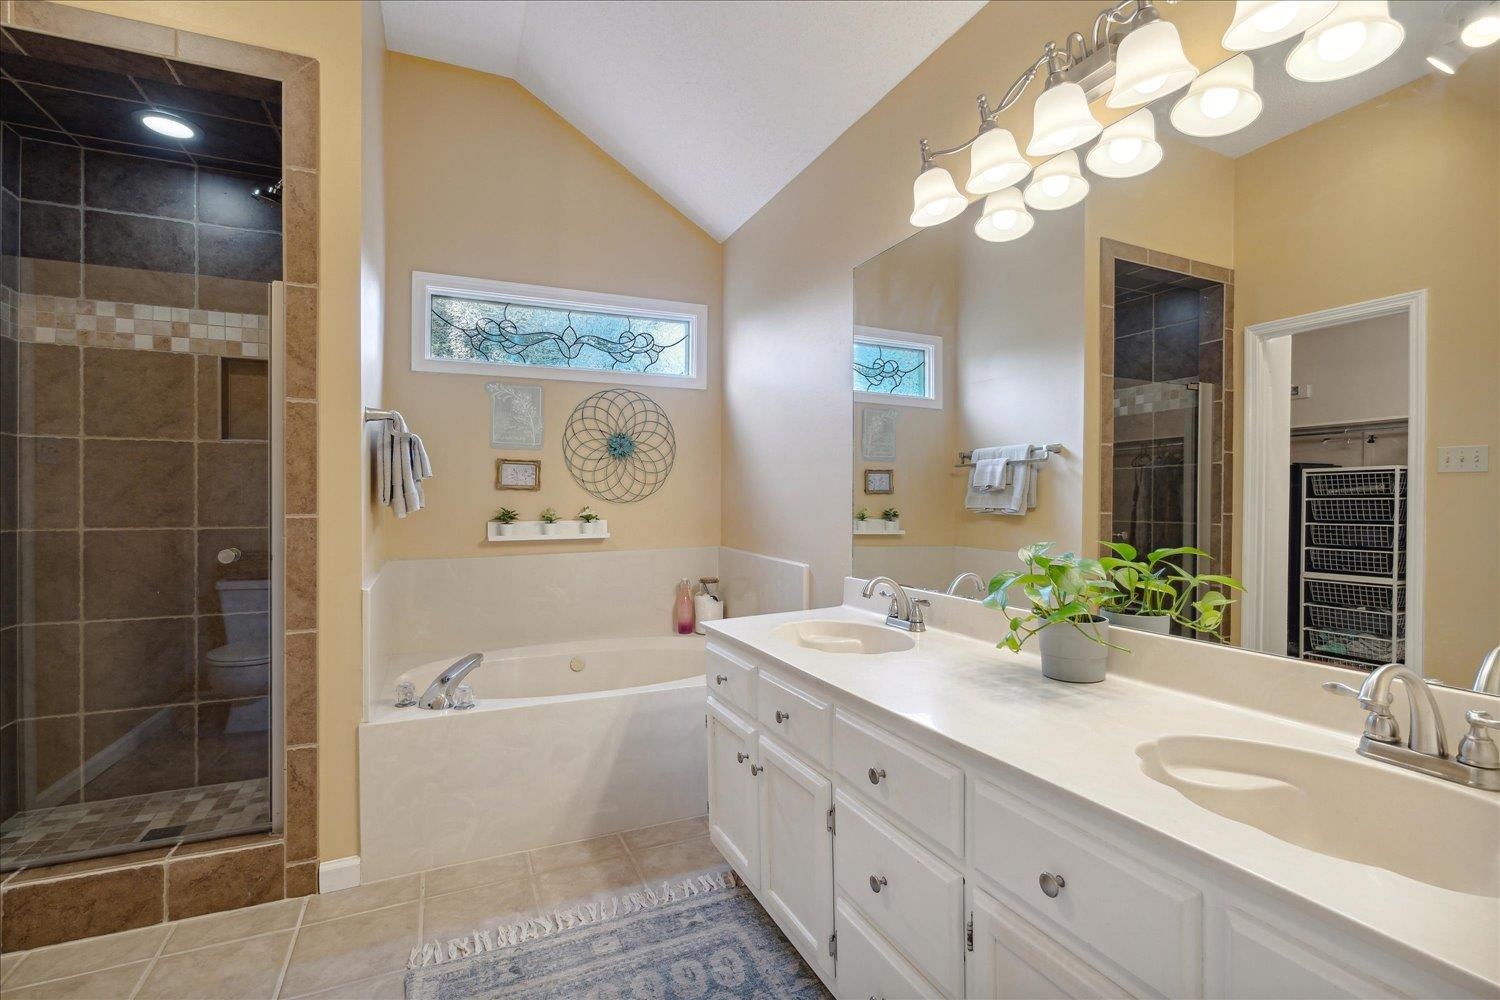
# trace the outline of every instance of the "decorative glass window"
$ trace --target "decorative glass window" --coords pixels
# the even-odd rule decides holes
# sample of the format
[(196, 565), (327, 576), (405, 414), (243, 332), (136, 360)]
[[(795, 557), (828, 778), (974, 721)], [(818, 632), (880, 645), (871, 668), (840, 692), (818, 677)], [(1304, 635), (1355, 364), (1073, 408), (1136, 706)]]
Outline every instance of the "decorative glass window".
[(935, 408), (941, 408), (942, 341), (939, 337), (868, 327), (856, 327), (853, 342), (852, 374), (854, 395), (857, 401)]
[(700, 305), (414, 272), (412, 370), (577, 380), (614, 384), (662, 384), (701, 389), (705, 385), (704, 331), (707, 309)]

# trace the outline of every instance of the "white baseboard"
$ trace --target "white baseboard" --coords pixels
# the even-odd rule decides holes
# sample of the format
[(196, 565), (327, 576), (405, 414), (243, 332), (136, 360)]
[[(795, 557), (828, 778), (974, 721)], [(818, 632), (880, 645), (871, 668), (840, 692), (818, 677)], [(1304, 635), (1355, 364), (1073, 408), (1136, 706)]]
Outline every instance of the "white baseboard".
[(361, 884), (360, 869), (361, 865), (360, 856), (349, 856), (319, 863), (318, 893), (327, 893), (356, 887)]

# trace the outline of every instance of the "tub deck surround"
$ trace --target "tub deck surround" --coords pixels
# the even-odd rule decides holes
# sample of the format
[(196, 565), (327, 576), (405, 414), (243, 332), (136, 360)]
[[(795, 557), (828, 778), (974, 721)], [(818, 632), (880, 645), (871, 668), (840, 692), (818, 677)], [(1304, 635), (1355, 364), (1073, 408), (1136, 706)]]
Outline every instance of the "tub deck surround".
[[(1500, 986), (1500, 903), (1495, 898), (1441, 889), (1385, 870), (1317, 854), (1204, 809), (1143, 773), (1136, 748), (1165, 734), (1198, 734), (1274, 743), (1334, 756), (1371, 768), (1387, 767), (1354, 754), (1362, 715), (1351, 710), (1347, 728), (1315, 725), (1171, 687), (1180, 675), (1215, 672), (1207, 661), (1248, 655), (1163, 637), (1127, 634), (1135, 654), (1111, 652), (1111, 674), (1103, 684), (1073, 685), (1044, 679), (1035, 651), (1012, 654), (993, 647), (1003, 628), (1002, 617), (975, 604), (934, 595), (927, 632), (911, 635), (912, 649), (869, 657), (811, 650), (774, 633), (787, 622), (834, 620), (881, 626), (884, 612), (857, 598), (859, 581), (850, 581), (843, 607), (726, 620), (707, 625), (709, 645), (770, 662), (811, 695), (848, 706), (878, 725), (920, 736), (931, 751), (968, 768), (985, 770), (1108, 825), (1109, 830), (1211, 880), (1242, 885), (1465, 991), (1492, 996)], [(1331, 699), (1317, 687), (1327, 669), (1278, 660), (1299, 667), (1296, 687), (1281, 698)], [(1500, 797), (1454, 785), (1449, 794), (1477, 797), (1495, 813), (1495, 842), (1500, 842)], [(1371, 802), (1369, 817), (1349, 816), (1349, 822), (1376, 822), (1400, 802)], [(1246, 688), (1267, 682), (1253, 674), (1239, 678)], [(1318, 704), (1300, 713), (1315, 718), (1327, 711)]]

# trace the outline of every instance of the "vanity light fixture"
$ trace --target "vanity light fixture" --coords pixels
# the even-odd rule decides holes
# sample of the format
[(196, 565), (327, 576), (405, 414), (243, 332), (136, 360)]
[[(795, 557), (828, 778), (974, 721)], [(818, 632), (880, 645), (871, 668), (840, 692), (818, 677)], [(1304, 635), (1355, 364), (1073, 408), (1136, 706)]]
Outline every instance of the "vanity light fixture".
[(1390, 17), (1387, 0), (1340, 0), (1333, 12), (1305, 32), (1303, 38), (1289, 54), (1286, 61), (1286, 70), (1292, 78), (1305, 82), (1326, 82), (1344, 79), (1373, 68), (1394, 54), (1403, 42), (1405, 31), (1401, 24)]
[(947, 170), (932, 163), (930, 158), (924, 157), (924, 168), (914, 182), (914, 209), (909, 222), (916, 226), (924, 227), (945, 223), (960, 214), (967, 206), (968, 202), (957, 189), (951, 175)]
[(1101, 176), (1113, 178), (1125, 178), (1143, 175), (1159, 164), (1163, 156), (1162, 146), (1156, 141), (1155, 119), (1150, 108), (1142, 108), (1105, 128), (1098, 143), (1088, 153), (1086, 163), (1091, 171)]
[(1100, 134), (1102, 127), (1090, 110), (1088, 100), (1082, 87), (1076, 83), (1060, 82), (1048, 86), (1035, 102), (1033, 134), (1026, 151), (1029, 156), (1050, 156), (1076, 147)]
[(1460, 39), (1463, 44), (1471, 48), (1483, 48), (1500, 41), (1500, 2), (1486, 4), (1466, 21), (1460, 33)]
[(1067, 150), (1038, 166), (1034, 172), (1032, 181), (1025, 187), (1024, 202), (1031, 207), (1042, 210), (1058, 210), (1070, 207), (1083, 200), (1089, 190), (1088, 181), (1082, 176), (1076, 151)]
[(1148, 5), (1139, 12), (1137, 26), (1120, 41), (1116, 55), (1116, 72), (1113, 89), (1106, 103), (1111, 108), (1133, 107), (1145, 103), (1188, 84), (1198, 75), (1198, 69), (1186, 58), (1177, 28), (1169, 22), (1161, 20), (1154, 8)]
[(1034, 226), (1034, 217), (1028, 212), (1021, 192), (1014, 186), (989, 194), (985, 200), (980, 218), (975, 225), (975, 234), (988, 242), (1008, 242), (1026, 235)]
[(1449, 42), (1425, 58), (1428, 64), (1439, 71), (1447, 75), (1454, 75), (1470, 55), (1470, 52), (1455, 42)]
[(1031, 164), (1021, 155), (1014, 136), (1010, 131), (990, 122), (984, 122), (971, 150), (971, 169), (966, 188), (971, 194), (986, 194), (1008, 188), (1022, 180), (1031, 172)]
[(167, 137), (180, 140), (194, 139), (197, 135), (197, 129), (184, 119), (170, 113), (152, 109), (137, 113), (141, 124), (152, 131)]
[(1246, 51), (1272, 45), (1301, 33), (1326, 17), (1337, 5), (1337, 0), (1237, 0), (1232, 20), (1222, 39), (1222, 47), (1231, 51)]
[(1196, 137), (1215, 137), (1231, 134), (1253, 123), (1263, 111), (1263, 100), (1254, 88), (1254, 67), (1251, 59), (1246, 53), (1240, 53), (1194, 80), (1186, 95), (1176, 103), (1171, 113), (1172, 124), (1181, 133)]

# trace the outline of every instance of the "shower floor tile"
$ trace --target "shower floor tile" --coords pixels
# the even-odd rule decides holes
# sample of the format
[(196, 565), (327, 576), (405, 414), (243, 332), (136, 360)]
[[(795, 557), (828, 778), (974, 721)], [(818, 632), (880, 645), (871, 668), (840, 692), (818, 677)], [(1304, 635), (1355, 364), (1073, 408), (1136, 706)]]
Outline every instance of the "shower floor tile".
[(101, 854), (207, 837), (223, 837), (270, 827), (269, 779), (261, 778), (19, 812), (0, 825), (0, 870), (8, 871), (33, 865), (58, 863)]

